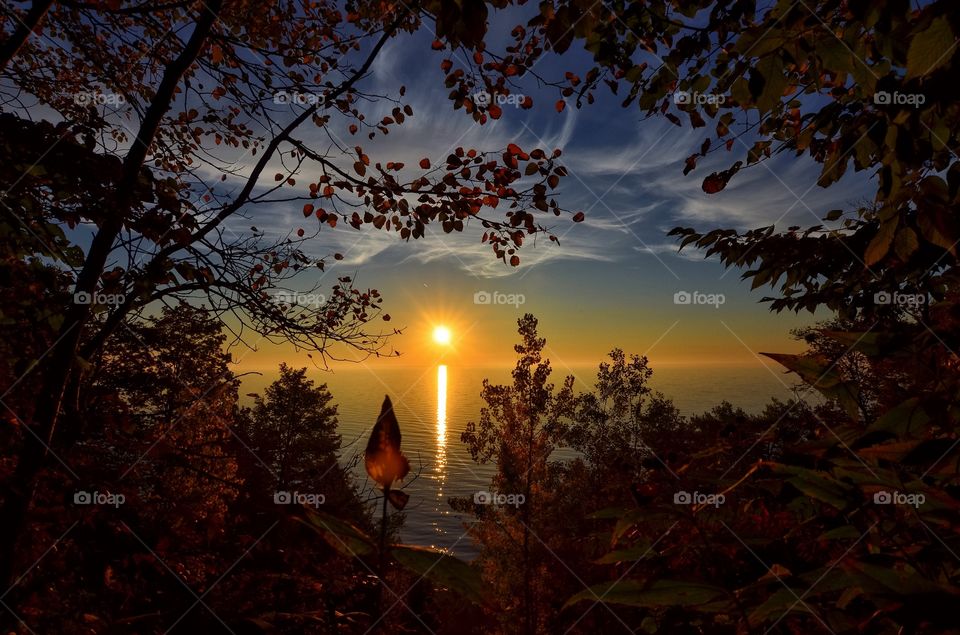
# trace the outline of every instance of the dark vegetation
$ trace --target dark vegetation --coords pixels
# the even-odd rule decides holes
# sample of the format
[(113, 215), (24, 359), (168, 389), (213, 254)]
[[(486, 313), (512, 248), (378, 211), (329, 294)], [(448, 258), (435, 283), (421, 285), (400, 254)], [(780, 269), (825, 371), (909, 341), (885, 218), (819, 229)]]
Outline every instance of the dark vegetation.
[[(960, 567), (957, 255), (960, 153), (960, 16), (951, 2), (661, 0), (616, 2), (439, 0), (412, 3), (35, 1), (7, 3), (0, 19), (0, 383), (3, 423), (0, 439), (0, 618), (12, 633), (429, 631), (723, 633), (956, 633)], [(448, 233), (481, 223), (492, 255), (512, 267), (555, 217), (584, 220), (554, 197), (566, 169), (552, 148), (456, 148), (441, 165), (406, 166), (347, 146), (310, 147), (304, 129), (363, 139), (387, 134), (415, 114), (400, 89), (386, 96), (364, 92), (364, 78), (386, 43), (428, 29), (454, 106), (481, 125), (506, 113), (474, 94), (510, 95), (526, 80), (541, 87), (522, 107), (549, 102), (559, 114), (613, 94), (635, 113), (703, 131), (703, 144), (679, 169), (689, 174), (710, 152), (736, 153), (728, 168), (703, 177), (704, 192), (718, 193), (742, 170), (768, 170), (771, 156), (788, 154), (823, 165), (817, 185), (830, 188), (851, 166), (877, 187), (873, 201), (833, 211), (811, 228), (673, 229), (682, 247), (702, 249), (768, 292), (771, 310), (828, 310), (832, 321), (796, 334), (810, 345), (803, 356), (769, 354), (826, 398), (822, 404), (774, 402), (759, 416), (726, 405), (684, 421), (667, 400), (649, 392), (647, 360), (614, 351), (591, 394), (577, 394), (567, 380), (554, 387), (532, 316), (521, 319), (517, 366), (510, 387), (483, 386), (487, 408), (463, 438), (478, 460), (497, 461), (494, 491), (525, 496), (522, 506), (454, 505), (475, 515), (480, 556), (473, 565), (393, 542), (388, 505), (369, 511), (338, 464), (334, 398), (290, 367), (249, 410), (241, 408), (225, 345), (286, 340), (328, 359), (342, 346), (377, 355), (391, 354), (381, 295), (341, 276), (317, 308), (274, 301), (298, 273), (329, 263), (306, 256), (304, 242), (338, 223), (419, 240), (430, 223)], [(253, 227), (239, 235), (224, 228), (260, 204), (302, 205), (304, 225), (275, 240)], [(382, 425), (365, 458), (387, 502), (404, 507), (379, 459), (401, 460), (399, 425)], [(275, 503), (276, 491), (322, 482), (324, 509)], [(487, 48), (487, 18), (497, 9), (518, 16), (505, 49)], [(579, 47), (586, 67), (544, 78), (536, 62)], [(279, 106), (272, 96), (279, 90), (323, 97), (300, 107)], [(119, 115), (90, 102), (90, 95), (112, 95), (130, 108)], [(675, 91), (726, 96), (718, 103), (674, 102)], [(579, 449), (581, 460), (562, 462), (551, 455), (560, 445)], [(82, 494), (94, 492), (120, 504), (84, 505)], [(923, 299), (911, 304), (876, 300), (897, 294)], [(246, 151), (252, 169), (241, 173), (236, 160)], [(679, 491), (712, 497), (674, 502)], [(891, 100), (893, 94), (924, 97), (922, 103)], [(364, 114), (387, 104), (390, 116)]]

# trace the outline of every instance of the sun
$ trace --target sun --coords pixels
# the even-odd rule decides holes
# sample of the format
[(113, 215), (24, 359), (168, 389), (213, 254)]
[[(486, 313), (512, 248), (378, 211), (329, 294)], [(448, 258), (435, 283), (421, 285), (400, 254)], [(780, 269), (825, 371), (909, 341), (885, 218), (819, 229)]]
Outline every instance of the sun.
[(450, 329), (445, 326), (436, 326), (433, 331), (432, 338), (437, 344), (446, 345), (450, 344), (452, 337)]

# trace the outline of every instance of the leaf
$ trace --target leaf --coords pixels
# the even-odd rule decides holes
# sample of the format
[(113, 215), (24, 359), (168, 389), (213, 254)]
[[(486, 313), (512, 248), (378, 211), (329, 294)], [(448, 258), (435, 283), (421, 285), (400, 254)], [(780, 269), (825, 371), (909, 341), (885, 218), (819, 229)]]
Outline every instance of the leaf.
[(473, 602), (481, 605), (486, 603), (485, 588), (480, 573), (464, 561), (436, 550), (408, 545), (392, 545), (389, 552), (400, 565), (416, 574), (424, 577), (441, 586), (451, 589)]
[(848, 487), (842, 484), (828, 473), (804, 468), (776, 463), (768, 463), (773, 472), (790, 476), (788, 481), (805, 495), (828, 504), (839, 510), (845, 509), (849, 504), (846, 496), (850, 492)]
[(419, 166), (423, 169), (429, 169), (431, 165), (429, 160), (428, 158), (424, 158), (419, 162)]
[(581, 211), (582, 212), (577, 212), (572, 218), (573, 222), (578, 223), (583, 221), (585, 217), (584, 213)]
[(881, 223), (878, 233), (873, 237), (866, 250), (864, 258), (865, 264), (868, 266), (874, 265), (885, 257), (889, 251), (894, 239), (898, 223), (897, 216), (892, 219)]
[(913, 253), (915, 253), (919, 247), (919, 242), (916, 234), (910, 227), (904, 227), (897, 232), (894, 244), (894, 250), (898, 258), (903, 261), (907, 261)]
[(880, 355), (886, 352), (890, 347), (890, 335), (883, 333), (829, 330), (829, 328), (821, 331), (824, 335), (841, 343), (848, 349), (857, 351), (871, 357)]
[[(588, 589), (573, 596), (565, 603), (564, 609), (582, 601), (600, 602), (650, 608), (680, 606), (696, 609), (698, 607), (726, 597), (727, 593), (721, 588), (701, 583), (666, 580), (658, 580), (647, 588), (639, 580), (624, 580), (616, 582), (593, 585)], [(711, 611), (719, 610), (719, 606), (711, 604)]]
[(373, 480), (385, 488), (389, 487), (393, 482), (403, 479), (410, 471), (409, 461), (400, 450), (401, 434), (398, 421), (395, 416), (389, 396), (385, 396), (379, 416), (370, 436), (365, 452), (365, 463), (366, 471)]
[(907, 435), (911, 430), (914, 434), (923, 433), (931, 419), (924, 409), (920, 405), (920, 398), (914, 397), (903, 402), (886, 412), (867, 428), (867, 433), (874, 432), (887, 432), (900, 437)]
[(556, 111), (559, 113), (563, 111), (565, 109), (566, 103), (565, 101), (561, 99), (556, 102), (555, 107)]
[(327, 513), (304, 507), (305, 518), (297, 517), (297, 520), (317, 532), (325, 541), (342, 554), (353, 557), (369, 555), (375, 552), (374, 543), (363, 531), (347, 521), (339, 519)]
[(617, 519), (612, 535), (612, 539), (615, 543), (626, 533), (639, 523), (649, 518), (649, 511), (641, 508), (633, 508)]
[(891, 462), (900, 462), (918, 447), (921, 442), (916, 440), (880, 444), (858, 449), (857, 454), (864, 457), (884, 460)]
[(842, 405), (849, 416), (853, 419), (857, 419), (859, 415), (859, 390), (854, 383), (843, 381), (835, 367), (824, 360), (812, 356), (766, 353), (759, 353), (774, 360), (800, 376), (802, 380), (830, 399), (835, 399)]
[(906, 79), (930, 74), (934, 70), (950, 60), (955, 38), (946, 16), (940, 16), (934, 20), (926, 30), (913, 36), (908, 51), (906, 69)]
[[(407, 493), (397, 489), (392, 489), (388, 491), (388, 499), (390, 504), (399, 511), (402, 511), (408, 503), (410, 497)], [(385, 316), (386, 319), (389, 320), (389, 316)]]
[(748, 617), (749, 623), (755, 627), (772, 617), (779, 618), (785, 615), (790, 611), (809, 613), (810, 609), (804, 602), (797, 600), (805, 596), (803, 588), (797, 591), (781, 588), (775, 592), (761, 605), (754, 610)]
[(894, 569), (888, 566), (881, 566), (854, 559), (844, 559), (839, 566), (851, 577), (851, 584), (856, 584), (862, 587), (869, 593), (888, 595), (898, 598), (905, 596), (924, 594), (933, 594), (946, 596), (943, 600), (955, 602), (960, 593), (956, 587), (939, 584), (928, 580), (921, 576), (910, 565), (904, 565), (900, 568)]
[(646, 542), (639, 542), (626, 549), (616, 550), (606, 554), (593, 562), (600, 564), (614, 564), (622, 562), (634, 562), (640, 560), (652, 552), (650, 544)]

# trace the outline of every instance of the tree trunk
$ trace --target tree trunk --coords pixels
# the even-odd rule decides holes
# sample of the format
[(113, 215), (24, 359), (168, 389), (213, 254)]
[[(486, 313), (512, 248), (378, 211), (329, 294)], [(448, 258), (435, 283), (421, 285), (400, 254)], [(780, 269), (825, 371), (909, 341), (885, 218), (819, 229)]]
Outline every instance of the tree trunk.
[[(74, 304), (69, 309), (47, 362), (33, 421), (29, 426), (15, 471), (6, 489), (0, 519), (0, 583), (8, 588), (13, 579), (17, 544), (25, 526), (39, 471), (43, 466), (53, 439), (65, 391), (83, 330), (89, 318), (91, 306)], [(219, 15), (224, 0), (211, 0), (201, 4), (195, 29), (178, 57), (170, 63), (146, 112), (133, 145), (125, 158), (110, 214), (93, 239), (83, 268), (77, 279), (76, 291), (94, 294), (113, 244), (122, 229), (124, 221), (135, 203), (135, 192), (141, 170), (164, 115), (168, 111), (177, 86), (198, 55)]]
[(35, 0), (23, 19), (14, 17), (16, 26), (9, 38), (0, 45), (0, 73), (4, 70), (9, 62), (19, 51), (39, 24), (53, 3), (52, 0)]

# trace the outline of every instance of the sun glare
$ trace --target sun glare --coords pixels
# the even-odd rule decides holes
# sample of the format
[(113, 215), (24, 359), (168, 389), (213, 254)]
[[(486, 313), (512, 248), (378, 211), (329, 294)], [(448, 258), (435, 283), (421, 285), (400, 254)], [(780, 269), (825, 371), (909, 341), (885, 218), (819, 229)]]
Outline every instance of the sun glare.
[(446, 345), (450, 344), (451, 340), (451, 333), (450, 329), (444, 326), (436, 326), (433, 331), (433, 339), (437, 344)]

